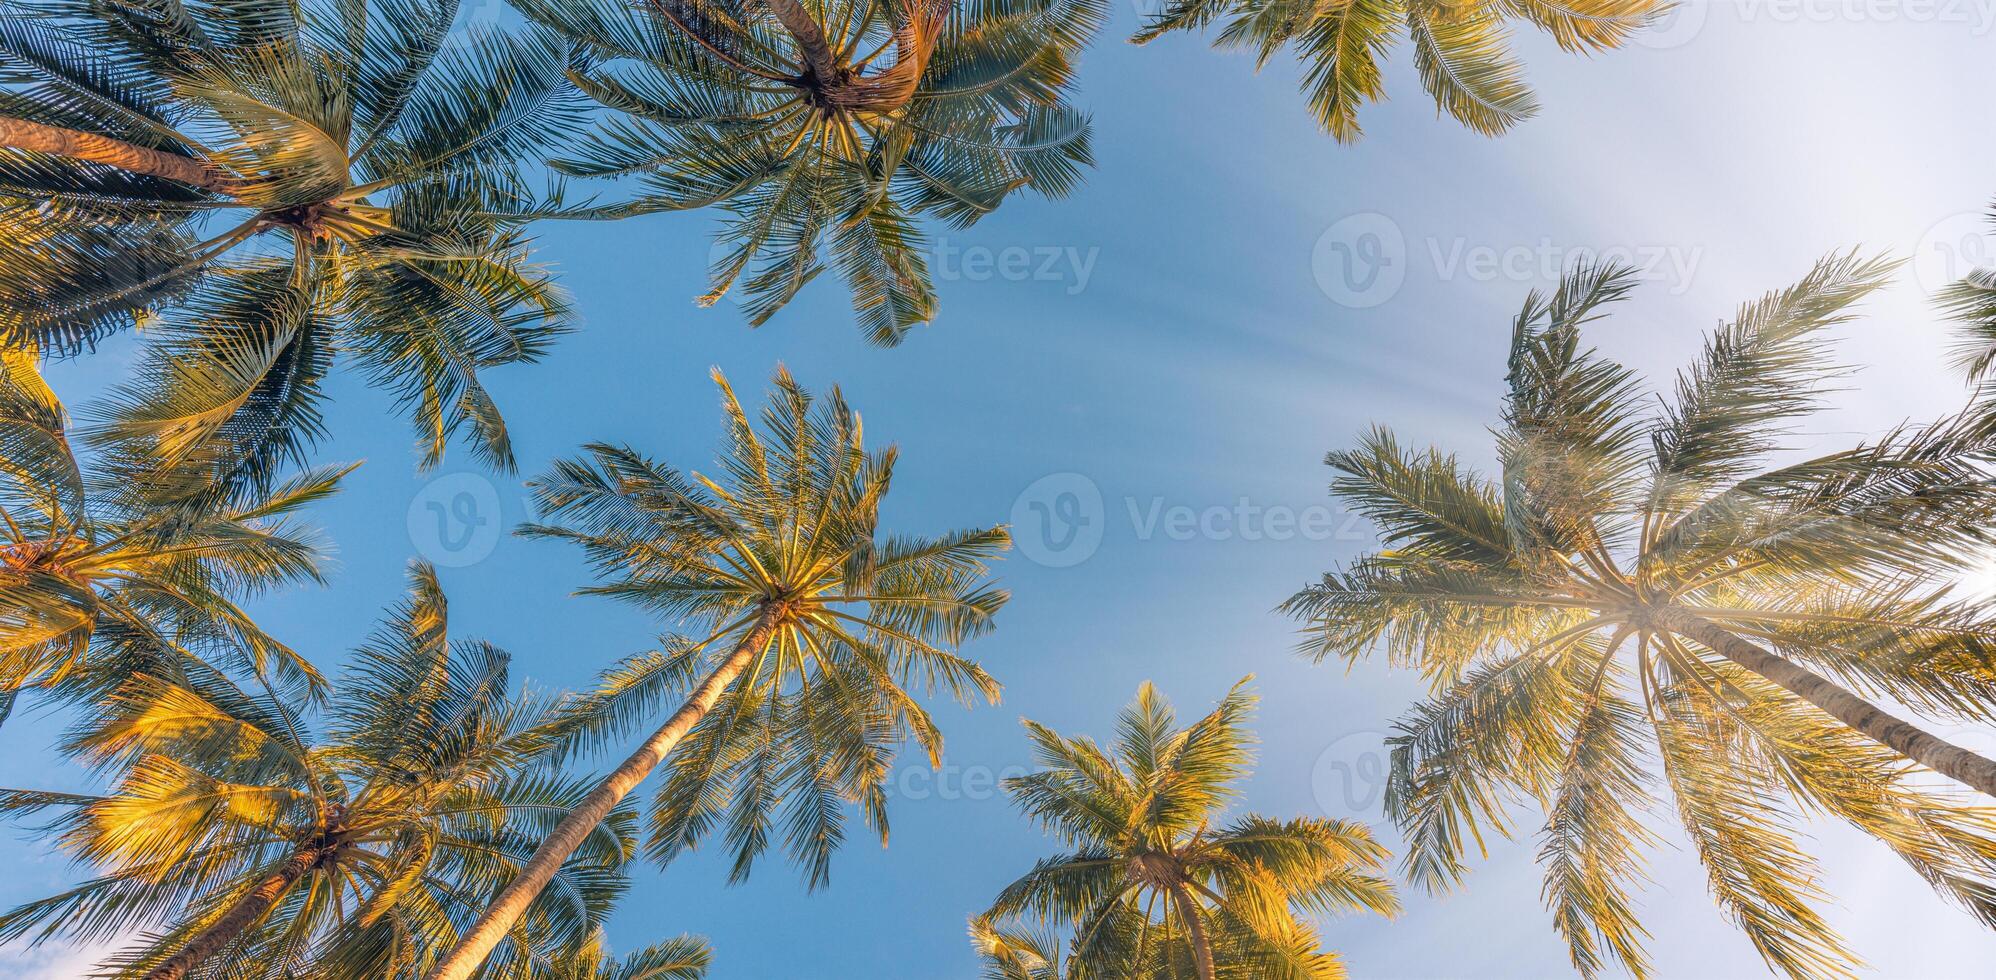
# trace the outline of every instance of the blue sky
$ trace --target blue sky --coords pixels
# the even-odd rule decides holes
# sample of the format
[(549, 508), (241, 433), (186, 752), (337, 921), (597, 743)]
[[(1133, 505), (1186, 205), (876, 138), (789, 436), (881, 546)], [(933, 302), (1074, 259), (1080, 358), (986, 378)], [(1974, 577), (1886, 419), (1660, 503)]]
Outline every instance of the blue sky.
[[(969, 648), (1008, 686), (1002, 706), (939, 710), (949, 742), (943, 774), (911, 769), (896, 782), (889, 850), (853, 835), (827, 890), (811, 895), (779, 860), (732, 888), (715, 854), (641, 871), (610, 932), (620, 949), (688, 930), (714, 941), (721, 980), (786, 977), (967, 978), (976, 975), (963, 920), (1055, 844), (1021, 821), (991, 783), (1027, 760), (1018, 718), (1101, 734), (1141, 681), (1152, 678), (1191, 715), (1245, 674), (1257, 675), (1261, 760), (1245, 803), (1267, 814), (1377, 817), (1378, 740), (1420, 685), (1380, 666), (1312, 667), (1292, 656), (1293, 626), (1270, 610), (1300, 584), (1371, 545), (1370, 532), (1328, 501), (1321, 456), (1376, 421), (1487, 462), (1511, 312), (1582, 251), (1616, 251), (1654, 270), (1644, 288), (1593, 339), (1662, 383), (1739, 302), (1798, 277), (1819, 254), (1856, 245), (1915, 259), (1899, 285), (1843, 330), (1848, 358), (1867, 367), (1809, 434), (1829, 446), (1957, 406), (1965, 398), (1926, 292), (1992, 249), (1979, 216), (1996, 192), (1996, 131), (1987, 121), (1990, 0), (1951, 0), (1894, 13), (1840, 0), (1695, 4), (1645, 46), (1587, 60), (1523, 37), (1544, 114), (1494, 142), (1437, 120), (1402, 51), (1387, 74), (1392, 101), (1366, 112), (1367, 140), (1345, 148), (1316, 133), (1283, 58), (1254, 76), (1251, 61), (1182, 36), (1139, 49), (1120, 42), (1137, 17), (1127, 2), (1084, 63), (1079, 100), (1095, 112), (1097, 171), (1069, 201), (1016, 200), (971, 230), (933, 228), (942, 316), (894, 351), (864, 345), (837, 282), (825, 277), (765, 328), (749, 331), (730, 302), (700, 311), (711, 214), (544, 229), (542, 253), (577, 296), (585, 324), (543, 363), (493, 376), (526, 476), (589, 440), (626, 441), (686, 467), (705, 467), (719, 435), (710, 365), (753, 392), (780, 360), (814, 388), (839, 383), (865, 416), (869, 436), (903, 448), (889, 525), (919, 532), (1019, 520), (1024, 546), (999, 571), (1014, 597), (995, 634)], [(264, 624), (325, 665), (337, 664), (400, 590), (403, 564), (424, 549), (450, 564), (476, 553), (439, 550), (430, 505), (470, 491), (490, 529), (526, 518), (523, 486), (455, 456), (437, 473), (417, 474), (411, 436), (382, 395), (342, 376), (322, 459), (367, 462), (319, 516), (340, 552), (334, 585), (258, 602)], [(1324, 932), (1359, 977), (1567, 976), (1564, 952), (1540, 908), (1530, 836), (1495, 846), (1461, 893), (1441, 900), (1410, 892), (1402, 918), (1329, 921)], [(607, 601), (568, 597), (588, 574), (571, 548), (499, 536), (482, 559), (444, 570), (456, 631), (512, 650), (519, 673), (546, 687), (578, 687), (609, 660), (646, 647), (661, 625)], [(1996, 939), (1944, 904), (1880, 846), (1836, 826), (1814, 826), (1836, 922), (1880, 977), (1985, 976)], [(1659, 976), (1757, 977), (1765, 970), (1710, 903), (1694, 862), (1673, 836), (1642, 899)], [(43, 753), (57, 720), (32, 716), (9, 722), (0, 785), (74, 786), (81, 777)], [(74, 873), (44, 842), (0, 840), (0, 904), (50, 894)], [(129, 342), (51, 372), (78, 406), (130, 366)], [(0, 974), (70, 976), (74, 953), (0, 951)], [(1948, 730), (1968, 743), (1996, 747), (1996, 733)]]

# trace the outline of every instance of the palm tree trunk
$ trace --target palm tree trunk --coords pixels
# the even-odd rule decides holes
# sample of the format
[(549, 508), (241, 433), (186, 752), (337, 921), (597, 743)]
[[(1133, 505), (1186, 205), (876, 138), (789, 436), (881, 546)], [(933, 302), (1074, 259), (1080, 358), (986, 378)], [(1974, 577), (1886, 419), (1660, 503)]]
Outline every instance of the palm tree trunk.
[(1685, 613), (1665, 613), (1657, 623), (1705, 645), (1727, 659), (1805, 699), (1838, 720), (1904, 756), (1992, 797), (1996, 797), (1996, 761), (1949, 743), (1873, 705), (1805, 667), (1765, 649), (1713, 623)]
[(147, 980), (179, 980), (210, 957), (227, 947), (246, 929), (264, 917), (275, 903), (324, 856), (325, 851), (318, 847), (306, 847), (292, 854), (276, 870), (260, 881), (213, 923), (198, 933), (177, 953), (145, 976)]
[(731, 684), (770, 643), (783, 613), (779, 606), (767, 606), (730, 656), (694, 689), (689, 699), (618, 768), (602, 780), (575, 810), (565, 816), (525, 864), (518, 876), (505, 887), (438, 966), (431, 971), (427, 980), (467, 980), (556, 874), (560, 867), (621, 800), (640, 784), (719, 700)]
[(232, 196), (228, 181), (198, 160), (161, 151), (90, 133), (46, 125), (12, 117), (0, 116), (0, 147), (32, 151), (96, 163), (134, 173), (163, 178), (226, 196)]
[(1172, 893), (1186, 927), (1198, 976), (1202, 980), (1215, 980), (1215, 965), (1212, 949), (1195, 899), (1183, 881), (1172, 885)]
[(809, 70), (820, 84), (829, 84), (838, 81), (836, 60), (822, 29), (806, 8), (797, 0), (762, 0), (795, 40)]

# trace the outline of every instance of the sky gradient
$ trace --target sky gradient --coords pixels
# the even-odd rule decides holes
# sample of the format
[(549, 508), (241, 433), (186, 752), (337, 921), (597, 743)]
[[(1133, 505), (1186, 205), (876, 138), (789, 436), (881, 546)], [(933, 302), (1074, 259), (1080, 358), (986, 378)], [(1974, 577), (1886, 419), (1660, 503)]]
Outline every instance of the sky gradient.
[[(1294, 625), (1271, 610), (1300, 585), (1373, 544), (1369, 528), (1334, 509), (1320, 457), (1376, 422), (1488, 466), (1512, 312), (1581, 253), (1611, 251), (1650, 269), (1643, 288), (1590, 338), (1662, 386), (1738, 303), (1798, 278), (1819, 255), (1853, 247), (1912, 258), (1899, 284), (1839, 331), (1848, 361), (1866, 367), (1797, 444), (1834, 446), (1960, 406), (1966, 396), (1926, 293), (1996, 250), (1980, 217), (1996, 190), (1996, 128), (1987, 123), (1991, 0), (1951, 0), (1881, 17), (1876, 3), (1700, 1), (1645, 44), (1597, 58), (1567, 57), (1538, 36), (1520, 36), (1544, 110), (1508, 137), (1490, 141), (1437, 118), (1401, 50), (1386, 73), (1391, 101), (1364, 112), (1365, 141), (1345, 148), (1316, 131), (1283, 56), (1256, 77), (1251, 60), (1181, 35), (1139, 49), (1123, 43), (1138, 14), (1125, 0), (1083, 64), (1078, 102), (1094, 111), (1097, 170), (1070, 200), (1017, 199), (968, 231), (930, 226), (942, 314), (895, 350), (870, 349), (854, 327), (843, 287), (826, 275), (765, 328), (749, 331), (731, 301), (701, 311), (712, 214), (543, 228), (541, 253), (577, 297), (584, 324), (543, 362), (491, 375), (523, 468), (520, 478), (481, 473), (462, 452), (426, 475), (388, 398), (350, 373), (337, 377), (322, 460), (366, 460), (344, 494), (314, 511), (339, 548), (334, 585), (255, 603), (263, 625), (331, 670), (400, 593), (404, 563), (421, 553), (443, 562), (456, 635), (495, 641), (536, 686), (571, 689), (667, 627), (610, 601), (569, 597), (589, 576), (574, 548), (490, 533), (457, 552), (439, 542), (434, 510), (470, 493), (481, 532), (510, 528), (528, 517), (522, 480), (587, 441), (626, 442), (688, 469), (707, 469), (720, 432), (710, 365), (755, 396), (779, 360), (815, 389), (841, 384), (874, 442), (897, 442), (903, 457), (883, 523), (916, 533), (1015, 521), (1022, 545), (998, 571), (1013, 596), (994, 634), (966, 648), (1008, 685), (1001, 706), (937, 710), (949, 742), (942, 774), (909, 757), (894, 788), (892, 848), (880, 851), (855, 822), (828, 889), (811, 895), (779, 857), (763, 861), (745, 886), (727, 887), (724, 855), (697, 853), (663, 871), (646, 865), (610, 928), (619, 950), (685, 931), (715, 943), (717, 980), (822, 977), (965, 980), (977, 975), (964, 920), (1056, 844), (1020, 819), (993, 783), (1029, 761), (1018, 718), (1103, 736), (1140, 681), (1154, 679), (1187, 716), (1202, 712), (1239, 677), (1256, 675), (1260, 761), (1244, 802), (1259, 813), (1363, 817), (1378, 825), (1379, 740), (1423, 685), (1382, 665), (1313, 668), (1293, 655)], [(1541, 908), (1529, 818), (1519, 841), (1496, 842), (1461, 894), (1437, 899), (1409, 890), (1402, 918), (1330, 921), (1326, 939), (1359, 978), (1566, 977), (1565, 951)], [(1839, 826), (1813, 825), (1835, 922), (1880, 978), (1986, 977), (1996, 938), (1938, 899), (1884, 848)], [(1713, 905), (1680, 835), (1665, 834), (1641, 902), (1658, 977), (1759, 977), (1765, 968)], [(83, 779), (44, 752), (61, 719), (32, 714), (8, 722), (0, 785), (70, 789)], [(0, 904), (49, 895), (75, 873), (45, 842), (0, 839)], [(50, 373), (77, 408), (130, 369), (130, 338)], [(0, 975), (68, 977), (80, 959), (56, 949), (0, 952)], [(1951, 730), (1967, 744), (1996, 748), (1996, 733)]]

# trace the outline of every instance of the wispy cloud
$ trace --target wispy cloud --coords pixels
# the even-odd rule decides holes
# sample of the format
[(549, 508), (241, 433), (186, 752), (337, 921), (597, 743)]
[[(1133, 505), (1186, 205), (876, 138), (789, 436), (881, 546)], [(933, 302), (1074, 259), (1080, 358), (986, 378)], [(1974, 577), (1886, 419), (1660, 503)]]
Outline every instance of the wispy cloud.
[(94, 966), (119, 944), (113, 941), (86, 945), (51, 943), (33, 948), (14, 948), (0, 949), (0, 975), (16, 980), (75, 980), (89, 975)]

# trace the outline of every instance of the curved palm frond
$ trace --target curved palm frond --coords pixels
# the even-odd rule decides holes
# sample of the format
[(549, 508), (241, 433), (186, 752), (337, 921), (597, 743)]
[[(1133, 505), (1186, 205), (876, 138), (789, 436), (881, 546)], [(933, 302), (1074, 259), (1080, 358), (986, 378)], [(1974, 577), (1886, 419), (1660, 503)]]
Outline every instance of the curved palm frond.
[(1549, 35), (1564, 51), (1590, 54), (1619, 47), (1674, 5), (1673, 0), (1254, 0), (1168, 0), (1131, 39), (1142, 45), (1172, 32), (1202, 30), (1220, 21), (1215, 47), (1252, 51), (1259, 67), (1286, 47), (1307, 67), (1302, 86), (1320, 127), (1342, 142), (1356, 142), (1364, 133), (1357, 116), (1363, 105), (1385, 98), (1381, 63), (1403, 39), (1410, 43), (1423, 88), (1433, 97), (1438, 110), (1486, 137), (1501, 135), (1540, 109), (1511, 45), (1511, 24), (1520, 23)]

